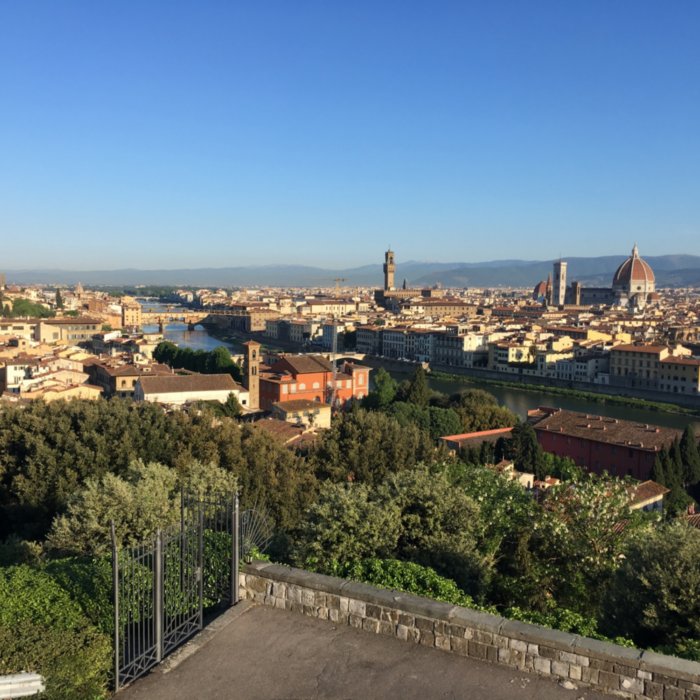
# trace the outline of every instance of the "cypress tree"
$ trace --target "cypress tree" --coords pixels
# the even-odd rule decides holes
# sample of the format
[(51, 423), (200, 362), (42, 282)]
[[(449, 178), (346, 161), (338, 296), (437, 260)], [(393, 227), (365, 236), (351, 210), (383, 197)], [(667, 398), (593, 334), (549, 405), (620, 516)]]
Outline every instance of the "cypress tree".
[(684, 432), (680, 442), (680, 451), (683, 470), (683, 480), (686, 486), (693, 486), (700, 482), (700, 454), (698, 450), (697, 439), (692, 428), (689, 424)]
[(410, 403), (424, 408), (428, 405), (430, 394), (430, 390), (428, 385), (426, 373), (420, 364), (416, 369), (411, 379), (407, 392), (406, 400)]
[(667, 481), (666, 486), (672, 489), (675, 484), (681, 484), (681, 467), (674, 458), (673, 449), (673, 445), (670, 450), (666, 450), (662, 451), (662, 459)]
[(658, 453), (655, 458), (655, 459), (650, 478), (654, 481), (662, 485), (666, 486), (667, 478), (664, 468), (663, 461)]

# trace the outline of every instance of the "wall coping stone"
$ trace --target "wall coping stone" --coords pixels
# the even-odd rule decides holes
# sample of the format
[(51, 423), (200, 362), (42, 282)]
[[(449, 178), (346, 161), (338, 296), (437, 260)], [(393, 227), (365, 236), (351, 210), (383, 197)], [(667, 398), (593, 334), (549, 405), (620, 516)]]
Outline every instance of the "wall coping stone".
[[(345, 579), (315, 573), (299, 569), (295, 569), (284, 565), (266, 563), (266, 566), (260, 567), (250, 572), (261, 577), (292, 584), (304, 586), (311, 589), (339, 595), (343, 595), (342, 590), (347, 583)], [(244, 573), (254, 566), (246, 564), (243, 568)]]
[(508, 620), (502, 617), (394, 590), (380, 588), (367, 584), (315, 573), (268, 562), (245, 563), (241, 568), (242, 573), (341, 596), (394, 609), (407, 614), (432, 619), (499, 635), (509, 638), (571, 652), (582, 656), (601, 660), (694, 683), (700, 682), (700, 663), (655, 652), (620, 646), (615, 644), (515, 620)]
[(678, 657), (661, 654), (653, 651), (646, 650), (642, 652), (640, 667), (643, 670), (674, 676), (690, 682), (700, 683), (700, 662), (696, 662)]
[(614, 644), (610, 642), (579, 636), (574, 643), (574, 649), (575, 653), (602, 660), (617, 662), (624, 661), (625, 665), (636, 668), (640, 668), (640, 659), (642, 654), (642, 650), (636, 648), (626, 647)]
[(397, 608), (403, 605), (403, 599), (406, 594), (393, 590), (374, 587), (360, 582), (338, 579), (343, 581), (340, 594), (345, 597), (354, 598), (366, 602), (387, 607)]
[(499, 632), (503, 636), (512, 637), (519, 640), (553, 647), (560, 648), (566, 651), (573, 651), (579, 636), (571, 633), (517, 620), (511, 620), (505, 619)]
[(505, 621), (505, 618), (480, 611), (458, 606), (454, 606), (453, 611), (449, 618), (449, 622), (482, 631), (500, 634), (500, 630)]

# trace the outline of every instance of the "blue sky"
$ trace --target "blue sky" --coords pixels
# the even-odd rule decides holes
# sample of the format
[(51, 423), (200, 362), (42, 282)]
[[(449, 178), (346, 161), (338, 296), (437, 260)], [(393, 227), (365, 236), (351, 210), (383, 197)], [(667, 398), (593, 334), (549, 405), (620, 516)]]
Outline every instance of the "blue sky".
[(4, 0), (0, 5), (0, 228), (3, 268), (216, 267), (242, 264), (303, 263), (339, 268), (378, 261), (389, 242), (400, 260), (474, 261), (504, 258), (547, 259), (559, 256), (625, 254), (636, 239), (643, 255), (700, 251), (700, 1), (678, 0), (667, 3), (636, 0), (441, 2), (394, 1), (136, 2)]

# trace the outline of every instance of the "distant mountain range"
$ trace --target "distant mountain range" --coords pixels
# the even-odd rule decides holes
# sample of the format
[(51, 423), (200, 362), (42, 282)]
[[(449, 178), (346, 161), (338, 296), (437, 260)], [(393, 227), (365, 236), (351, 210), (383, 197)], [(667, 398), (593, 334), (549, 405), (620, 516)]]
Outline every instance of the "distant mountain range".
[[(296, 265), (277, 265), (167, 270), (147, 270), (129, 269), (98, 271), (39, 270), (10, 270), (5, 273), (9, 284), (46, 284), (71, 285), (80, 282), (88, 286), (157, 285), (212, 287), (247, 287), (256, 286), (305, 287), (333, 287), (335, 278), (343, 278), (341, 286), (381, 286), (384, 279), (380, 263), (338, 270)], [(399, 287), (405, 278), (408, 285), (414, 287), (440, 284), (445, 287), (534, 287), (536, 283), (547, 278), (552, 269), (552, 261), (499, 260), (475, 263), (456, 262), (446, 263), (411, 261), (397, 264), (396, 283)], [(686, 255), (645, 256), (654, 271), (658, 286), (700, 286), (700, 256)], [(568, 258), (568, 281), (578, 280), (586, 286), (610, 286), (616, 268), (627, 256)]]

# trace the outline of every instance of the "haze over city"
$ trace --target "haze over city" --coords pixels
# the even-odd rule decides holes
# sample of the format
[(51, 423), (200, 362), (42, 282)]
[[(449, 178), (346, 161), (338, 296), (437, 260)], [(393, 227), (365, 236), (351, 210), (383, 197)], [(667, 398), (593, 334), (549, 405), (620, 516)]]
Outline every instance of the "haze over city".
[(5, 106), (0, 112), (0, 223), (3, 233), (5, 269), (193, 268), (278, 263), (345, 268), (374, 262), (387, 243), (400, 250), (400, 260), (477, 261), (508, 258), (548, 260), (558, 256), (627, 255), (635, 240), (645, 255), (700, 254), (700, 138), (700, 94), (698, 88), (700, 6), (693, 2), (490, 3), (284, 3), (238, 5), (222, 2), (95, 5), (87, 2), (43, 3), (4, 3), (0, 9), (0, 84)]

